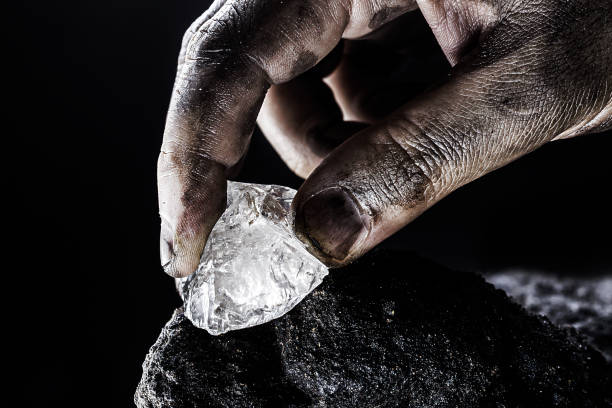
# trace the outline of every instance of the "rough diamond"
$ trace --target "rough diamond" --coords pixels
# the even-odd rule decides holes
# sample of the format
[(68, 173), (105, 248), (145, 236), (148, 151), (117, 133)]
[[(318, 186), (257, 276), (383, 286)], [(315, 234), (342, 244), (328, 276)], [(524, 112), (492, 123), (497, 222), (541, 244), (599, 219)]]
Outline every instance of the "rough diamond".
[(293, 232), (290, 205), (296, 191), (287, 187), (228, 182), (227, 199), (227, 208), (211, 232), (197, 270), (189, 277), (177, 279), (176, 284), (184, 303), (185, 315), (198, 327), (206, 329), (209, 333), (215, 335), (264, 323), (284, 315), (320, 284), (328, 272), (327, 267), (305, 249)]

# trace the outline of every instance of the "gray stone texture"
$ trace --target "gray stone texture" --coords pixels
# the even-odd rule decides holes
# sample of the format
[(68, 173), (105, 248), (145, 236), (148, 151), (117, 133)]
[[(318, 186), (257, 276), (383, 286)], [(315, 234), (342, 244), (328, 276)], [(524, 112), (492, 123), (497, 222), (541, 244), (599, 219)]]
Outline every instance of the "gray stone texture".
[(135, 396), (137, 407), (386, 407), (612, 407), (612, 386), (610, 365), (576, 330), (556, 327), (548, 319), (529, 313), (478, 275), (451, 271), (407, 254), (379, 251), (348, 267), (332, 271), (322, 284), (285, 316), (266, 324), (214, 337), (193, 326), (180, 310), (174, 314), (151, 349), (143, 365), (143, 375)]

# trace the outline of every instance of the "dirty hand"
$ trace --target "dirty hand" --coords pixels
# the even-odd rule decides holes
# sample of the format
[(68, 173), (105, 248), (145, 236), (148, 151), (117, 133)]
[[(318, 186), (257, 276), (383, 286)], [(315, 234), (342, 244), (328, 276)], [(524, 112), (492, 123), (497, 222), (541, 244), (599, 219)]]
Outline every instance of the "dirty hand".
[[(208, 235), (225, 207), (227, 178), (244, 157), (256, 121), (285, 162), (299, 175), (307, 178), (294, 199), (297, 233), (321, 259), (333, 266), (352, 261), (398, 230), (455, 189), (553, 140), (599, 131), (612, 127), (612, 1), (606, 0), (219, 0), (186, 31), (158, 164), (159, 202), (162, 222), (161, 255), (165, 271), (174, 276), (186, 276), (195, 270)], [(388, 74), (377, 89), (372, 78), (360, 72), (360, 49), (349, 40), (381, 33), (415, 9), (419, 8), (453, 68), (444, 83), (416, 97), (391, 80), (401, 76), (402, 65), (372, 56), (369, 65), (384, 64)], [(421, 39), (394, 36), (394, 47)], [(333, 71), (329, 82), (334, 94), (321, 78)], [(346, 117), (369, 126), (343, 120), (342, 110)], [(337, 46), (345, 39), (344, 50)]]

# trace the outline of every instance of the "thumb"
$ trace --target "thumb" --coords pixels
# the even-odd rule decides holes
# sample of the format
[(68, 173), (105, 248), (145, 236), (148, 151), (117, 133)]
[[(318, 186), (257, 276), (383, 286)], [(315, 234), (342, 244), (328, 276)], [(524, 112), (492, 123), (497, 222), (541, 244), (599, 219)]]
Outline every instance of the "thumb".
[(473, 65), (473, 69), (462, 69), (451, 77), (447, 83), (402, 107), (381, 123), (357, 133), (330, 154), (303, 184), (293, 202), (296, 233), (322, 261), (332, 266), (341, 266), (359, 257), (417, 217), (442, 198), (459, 187), (537, 148), (591, 115), (593, 107), (563, 110), (558, 106), (573, 106), (572, 101), (565, 100), (562, 105), (540, 86), (534, 88), (527, 79), (539, 80), (531, 75), (518, 82), (521, 73), (502, 61), (489, 65)]

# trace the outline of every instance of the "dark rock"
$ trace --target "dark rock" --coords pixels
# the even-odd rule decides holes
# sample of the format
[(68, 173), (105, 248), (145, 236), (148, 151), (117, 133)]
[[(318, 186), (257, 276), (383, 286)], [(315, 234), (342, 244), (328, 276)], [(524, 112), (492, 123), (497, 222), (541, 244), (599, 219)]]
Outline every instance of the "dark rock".
[(477, 275), (450, 271), (404, 254), (379, 252), (347, 268), (332, 271), (323, 284), (287, 315), (271, 323), (215, 337), (194, 327), (178, 310), (164, 329), (143, 364), (143, 376), (135, 395), (136, 406), (143, 407), (465, 407), (612, 407), (612, 373), (604, 358), (574, 330), (560, 329), (542, 317), (531, 315)]
[(530, 312), (547, 316), (554, 324), (564, 327), (573, 327), (586, 337), (590, 344), (599, 349), (608, 361), (612, 363), (612, 277), (606, 276), (585, 277), (581, 276), (557, 276), (553, 274), (519, 271), (506, 271), (487, 276), (488, 281), (504, 291)]

